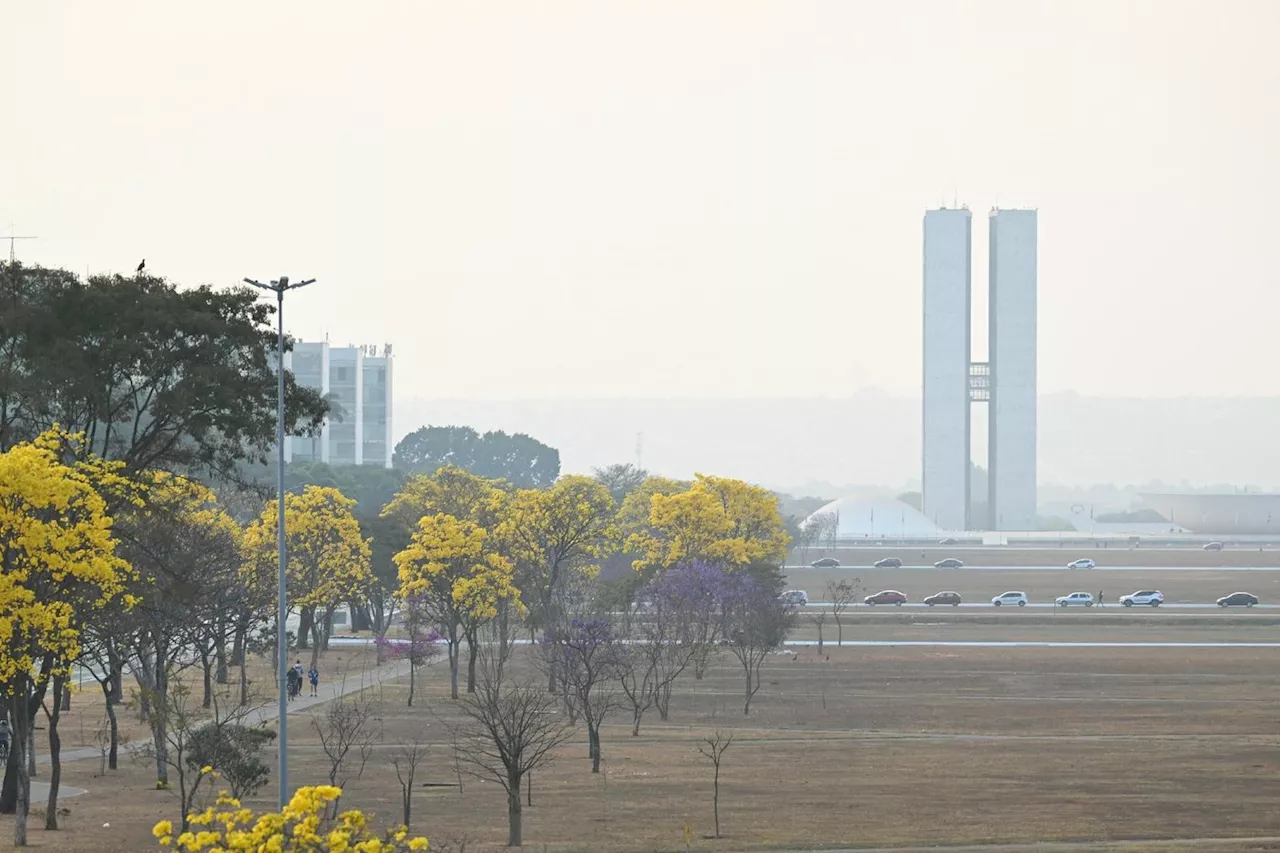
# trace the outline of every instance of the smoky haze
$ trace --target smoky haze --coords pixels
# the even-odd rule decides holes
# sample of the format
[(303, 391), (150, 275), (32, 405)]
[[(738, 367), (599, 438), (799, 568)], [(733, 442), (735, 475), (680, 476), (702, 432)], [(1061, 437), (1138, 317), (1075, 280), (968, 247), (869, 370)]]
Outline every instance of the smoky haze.
[[(941, 203), (1040, 209), (1039, 385), (1043, 393), (1041, 478), (1269, 480), (1280, 477), (1244, 462), (1267, 457), (1267, 443), (1226, 438), (1261, 426), (1218, 417), (1255, 404), (1096, 402), (1097, 411), (1133, 410), (1083, 424), (1054, 413), (1058, 393), (1130, 398), (1277, 394), (1270, 352), (1279, 305), (1274, 250), (1280, 182), (1271, 143), (1280, 136), (1280, 3), (1238, 2), (796, 2), (392, 4), (225, 2), (210, 10), (166, 2), (103, 4), (84, 1), (5, 8), (7, 102), (0, 139), (0, 219), (40, 239), (18, 245), (22, 260), (78, 270), (130, 272), (142, 256), (156, 275), (222, 285), (283, 274), (320, 280), (289, 303), (289, 329), (303, 338), (396, 345), (398, 400), (760, 399), (762, 403), (661, 403), (671, 427), (646, 426), (647, 404), (582, 404), (617, 426), (573, 426), (570, 406), (532, 402), (562, 418), (540, 435), (563, 449), (568, 469), (634, 455), (634, 433), (647, 432), (654, 464), (683, 473), (698, 466), (783, 483), (838, 465), (826, 478), (893, 482), (919, 475), (920, 213)], [(522, 429), (520, 405), (399, 405), (398, 433), (431, 421)], [(883, 388), (874, 406), (775, 400), (846, 395)], [(680, 435), (676, 426), (693, 411), (707, 412), (707, 425)], [(974, 281), (985, 280), (985, 244), (975, 239)], [(1201, 414), (1165, 419), (1159, 413), (1182, 405)], [(980, 286), (975, 288), (975, 326), (985, 324)], [(761, 450), (781, 434), (793, 437), (785, 449)], [(1067, 452), (1078, 434), (1089, 452)]]

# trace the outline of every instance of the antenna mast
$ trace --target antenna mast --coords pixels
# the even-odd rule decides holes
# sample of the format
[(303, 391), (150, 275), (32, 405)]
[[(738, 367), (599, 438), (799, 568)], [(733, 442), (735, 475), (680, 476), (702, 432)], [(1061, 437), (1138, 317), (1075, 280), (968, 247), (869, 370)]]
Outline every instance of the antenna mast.
[(15, 235), (12, 222), (9, 229), (11, 233), (6, 237), (0, 239), (6, 239), (10, 242), (9, 263), (12, 264), (16, 262), (15, 242), (19, 240), (33, 240), (38, 238), (34, 236), (23, 236)]

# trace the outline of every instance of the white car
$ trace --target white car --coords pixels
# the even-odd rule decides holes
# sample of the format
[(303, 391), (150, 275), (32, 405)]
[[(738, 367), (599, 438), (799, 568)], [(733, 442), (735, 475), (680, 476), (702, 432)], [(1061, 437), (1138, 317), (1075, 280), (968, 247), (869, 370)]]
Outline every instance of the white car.
[(1086, 558), (1082, 558), (1067, 564), (1066, 568), (1071, 569), (1092, 569), (1096, 567), (1096, 562), (1092, 559)]
[(794, 606), (807, 606), (809, 602), (807, 591), (796, 589), (784, 591), (779, 597), (783, 603)]
[(1025, 607), (1029, 600), (1025, 592), (1021, 591), (1008, 591), (993, 598), (990, 602), (995, 606), (1015, 606)]
[(1092, 607), (1094, 603), (1094, 598), (1092, 594), (1088, 592), (1073, 592), (1068, 595), (1062, 596), (1055, 599), (1056, 606), (1066, 607), (1070, 605), (1083, 605), (1087, 607)]
[(1119, 597), (1119, 603), (1126, 607), (1131, 607), (1137, 605), (1146, 605), (1154, 607), (1160, 606), (1164, 601), (1164, 597), (1161, 591), (1157, 590), (1148, 590), (1144, 591), (1139, 591)]

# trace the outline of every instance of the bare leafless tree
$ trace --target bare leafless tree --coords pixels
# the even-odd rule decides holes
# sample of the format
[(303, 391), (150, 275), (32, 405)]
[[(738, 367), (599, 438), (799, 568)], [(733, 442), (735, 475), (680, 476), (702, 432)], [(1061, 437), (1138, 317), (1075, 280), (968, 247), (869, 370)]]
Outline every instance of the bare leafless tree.
[(542, 687), (527, 683), (513, 683), (499, 674), (498, 662), (495, 655), (482, 654), (479, 661), (476, 693), (465, 696), (458, 706), (466, 721), (454, 729), (457, 760), (471, 775), (501, 784), (507, 795), (509, 831), (508, 846), (522, 846), (522, 811), (521, 788), (527, 774), (552, 762), (554, 750), (570, 738), (572, 729), (560, 713), (558, 699)]
[[(322, 748), (329, 762), (329, 780), (331, 785), (345, 790), (350, 780), (361, 776), (377, 742), (381, 739), (381, 719), (377, 716), (374, 702), (357, 693), (353, 698), (336, 700), (328, 706), (322, 715), (312, 715), (311, 722), (321, 742)], [(331, 814), (336, 817), (339, 803), (336, 799), (331, 806)]]
[(609, 619), (598, 618), (575, 618), (568, 625), (548, 631), (541, 646), (544, 666), (548, 672), (557, 672), (567, 706), (580, 712), (588, 730), (589, 752), (593, 773), (600, 773), (601, 755), (600, 731), (604, 718), (619, 705), (618, 689), (621, 674), (625, 669), (624, 645), (616, 635)]
[(415, 779), (419, 765), (425, 761), (429, 746), (416, 738), (409, 746), (403, 747), (392, 757), (391, 761), (401, 788), (402, 796), (402, 823), (407, 828), (411, 826), (412, 795), (414, 791)]
[(837, 626), (837, 645), (842, 645), (842, 615), (851, 605), (855, 603), (861, 589), (861, 584), (858, 578), (837, 581), (828, 581), (826, 588), (826, 595), (832, 616)]
[[(194, 698), (187, 683), (179, 682), (172, 685), (164, 694), (151, 694), (151, 716), (161, 716), (159, 730), (163, 732), (164, 740), (159, 749), (154, 740), (142, 744), (139, 752), (145, 759), (164, 762), (177, 778), (183, 831), (189, 828), (189, 818), (204, 783), (208, 780), (197, 755), (200, 739), (209, 737), (211, 731), (216, 736), (242, 724), (252, 711), (252, 706), (232, 706), (222, 703), (215, 691), (210, 712), (205, 712)], [(168, 788), (170, 784), (157, 781), (157, 787)]]
[(717, 729), (712, 735), (706, 738), (696, 747), (699, 753), (711, 760), (714, 766), (713, 789), (713, 800), (714, 832), (715, 838), (720, 838), (720, 828), (718, 808), (719, 790), (719, 779), (723, 755), (735, 740), (733, 732), (725, 733)]

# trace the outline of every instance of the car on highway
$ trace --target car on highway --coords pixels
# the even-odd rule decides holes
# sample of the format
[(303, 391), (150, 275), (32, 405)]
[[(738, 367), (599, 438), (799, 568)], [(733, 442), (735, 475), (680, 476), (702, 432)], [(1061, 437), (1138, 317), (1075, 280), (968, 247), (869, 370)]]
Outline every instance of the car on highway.
[(940, 539), (939, 544), (942, 545), (954, 545), (958, 544), (958, 540), (951, 537)]
[(1088, 592), (1073, 592), (1064, 596), (1060, 596), (1055, 599), (1055, 605), (1062, 607), (1066, 607), (1072, 605), (1082, 605), (1086, 607), (1092, 607), (1094, 603), (1094, 598), (1092, 594)]
[(1259, 603), (1258, 597), (1246, 592), (1236, 592), (1218, 599), (1216, 603), (1219, 607), (1240, 606), (1251, 607)]
[(934, 563), (934, 568), (960, 568), (964, 565), (961, 560), (954, 558), (946, 558)]
[(928, 606), (943, 605), (958, 606), (961, 602), (961, 597), (957, 592), (951, 591), (940, 591), (924, 599), (923, 603)]
[(779, 600), (788, 605), (797, 606), (808, 606), (809, 599), (806, 591), (798, 589), (785, 590), (779, 597)]
[(1096, 564), (1094, 560), (1089, 558), (1082, 558), (1067, 564), (1066, 568), (1071, 569), (1092, 569), (1096, 567)]
[(1206, 551), (1221, 551), (1224, 547), (1222, 542), (1216, 541), (1211, 541), (1202, 546), (1202, 549)]
[(1029, 601), (1027, 594), (1022, 591), (1008, 591), (992, 598), (991, 603), (995, 606), (1018, 606), (1023, 607), (1027, 605)]
[(1158, 590), (1144, 590), (1134, 592), (1130, 594), (1119, 597), (1119, 603), (1126, 607), (1131, 607), (1137, 605), (1145, 605), (1155, 607), (1160, 606), (1164, 601), (1164, 595)]
[(864, 599), (864, 603), (870, 606), (874, 606), (878, 604), (891, 604), (900, 606), (908, 600), (905, 594), (896, 590), (884, 590), (868, 596)]
[(888, 557), (877, 561), (872, 565), (876, 568), (902, 568), (902, 563), (901, 559), (894, 557)]
[(840, 566), (840, 562), (835, 558), (829, 557), (825, 557), (814, 561), (809, 565), (813, 568), (836, 568)]

